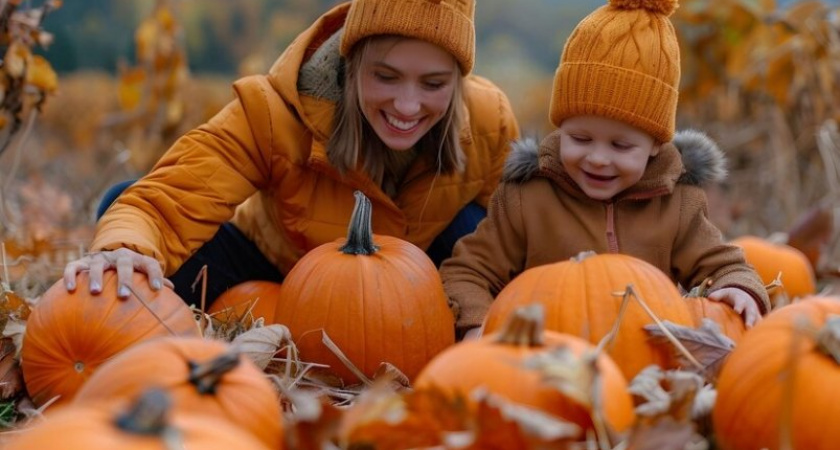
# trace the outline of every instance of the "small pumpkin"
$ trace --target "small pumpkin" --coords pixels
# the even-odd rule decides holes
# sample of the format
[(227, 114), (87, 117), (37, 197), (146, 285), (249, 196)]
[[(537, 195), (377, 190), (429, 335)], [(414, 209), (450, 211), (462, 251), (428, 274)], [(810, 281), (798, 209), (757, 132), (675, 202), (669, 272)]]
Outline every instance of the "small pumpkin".
[(357, 190), (347, 238), (321, 245), (303, 256), (285, 277), (274, 321), (288, 327), (297, 346), (301, 360), (329, 365), (331, 371), (347, 385), (359, 383), (359, 378), (322, 342), (323, 332), (366, 377), (373, 377), (383, 361), (394, 365), (411, 380), (431, 358), (455, 341), (453, 315), (449, 308), (440, 277), (434, 264), (422, 250), (411, 243), (395, 237), (373, 234), (371, 228), (371, 205), (369, 199)]
[(225, 450), (229, 449), (266, 450), (279, 447), (268, 447), (246, 432), (236, 427), (228, 421), (210, 414), (185, 414), (172, 411), (169, 397), (163, 391), (151, 389), (131, 401), (121, 400), (99, 405), (70, 405), (55, 411), (33, 425), (19, 430), (2, 448), (10, 450), (65, 448), (75, 448), (91, 450), (109, 450), (118, 448), (128, 450), (155, 450), (169, 448), (193, 448)]
[(262, 371), (248, 358), (235, 352), (227, 342), (198, 338), (163, 337), (133, 346), (101, 366), (78, 392), (73, 404), (90, 404), (107, 402), (117, 398), (134, 398), (151, 386), (162, 389), (171, 396), (173, 408), (177, 412), (210, 414), (223, 418), (254, 435), (270, 448), (280, 448), (283, 436), (282, 419), (279, 395)]
[(69, 402), (81, 386), (103, 363), (122, 351), (144, 340), (162, 336), (200, 336), (200, 332), (191, 310), (177, 294), (166, 286), (156, 292), (149, 287), (145, 274), (135, 272), (133, 276), (133, 289), (136, 294), (126, 299), (117, 299), (117, 279), (115, 270), (107, 270), (103, 276), (102, 294), (91, 294), (88, 289), (88, 272), (77, 274), (76, 286), (80, 286), (73, 292), (67, 291), (62, 280), (57, 281), (41, 297), (32, 310), (24, 334), (21, 355), (21, 367), (27, 391), (35, 404), (40, 406), (58, 396), (57, 404)]
[(717, 397), (712, 416), (716, 440), (722, 449), (766, 448), (834, 449), (840, 437), (840, 429), (836, 425), (836, 419), (840, 414), (840, 304), (840, 298), (812, 296), (772, 312), (743, 336), (724, 364), (717, 383)]
[[(513, 402), (532, 407), (579, 425), (583, 430), (592, 429), (591, 407), (584, 405), (561, 392), (558, 388), (543, 381), (539, 370), (526, 367), (526, 361), (540, 353), (559, 347), (567, 347), (577, 358), (595, 349), (590, 343), (575, 336), (544, 330), (543, 325), (543, 307), (539, 304), (518, 307), (513, 310), (506, 324), (495, 331), (476, 340), (463, 341), (445, 350), (431, 361), (418, 376), (414, 388), (418, 390), (429, 388), (443, 389), (447, 393), (469, 399), (470, 394), (478, 388), (484, 388)], [(610, 357), (603, 353), (598, 355), (595, 362), (599, 376), (597, 389), (604, 404), (602, 413), (607, 423), (616, 431), (624, 431), (634, 422), (633, 402), (627, 388), (627, 383), (619, 368)]]
[(778, 292), (770, 291), (771, 302), (775, 307), (779, 300), (779, 295), (784, 294), (790, 301), (800, 297), (816, 294), (816, 280), (813, 268), (807, 256), (799, 250), (786, 244), (776, 243), (754, 236), (741, 236), (731, 242), (743, 249), (746, 261), (753, 266), (765, 284), (769, 286), (781, 273), (781, 281), (782, 287)]
[(263, 280), (250, 280), (231, 287), (221, 294), (210, 306), (207, 310), (209, 314), (224, 318), (227, 314), (237, 318), (241, 318), (249, 314), (254, 319), (264, 318), (265, 324), (271, 324), (276, 315), (276, 306), (279, 299), (282, 283)]
[[(530, 268), (520, 274), (504, 287), (491, 305), (484, 322), (484, 333), (496, 332), (515, 308), (524, 304), (541, 303), (546, 309), (545, 329), (581, 337), (596, 345), (611, 331), (619, 317), (622, 301), (621, 295), (631, 284), (635, 293), (641, 297), (658, 318), (686, 326), (694, 326), (692, 314), (672, 280), (652, 264), (629, 255), (585, 252), (570, 260)], [(666, 369), (675, 368), (676, 362), (668, 345), (651, 341), (644, 327), (655, 322), (639, 303), (631, 298), (628, 304), (613, 344), (609, 348), (609, 354), (621, 369), (626, 379), (631, 380), (644, 368), (651, 364), (656, 364)]]

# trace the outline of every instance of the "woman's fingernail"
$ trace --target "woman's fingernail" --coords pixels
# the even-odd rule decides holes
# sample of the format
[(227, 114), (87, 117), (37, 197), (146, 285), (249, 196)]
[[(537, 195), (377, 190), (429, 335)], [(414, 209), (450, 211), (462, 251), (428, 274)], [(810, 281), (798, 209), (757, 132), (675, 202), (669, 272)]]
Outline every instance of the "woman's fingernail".
[(121, 297), (128, 297), (129, 295), (129, 290), (127, 286), (123, 285), (121, 285), (118, 292), (118, 296)]
[(91, 292), (96, 293), (100, 293), (101, 291), (101, 286), (100, 284), (96, 282), (92, 282), (90, 285), (90, 288)]
[(154, 279), (152, 282), (152, 288), (155, 290), (159, 290), (162, 288), (162, 284), (160, 280), (158, 279)]
[(76, 285), (75, 286), (75, 282), (68, 282), (66, 285), (66, 289), (71, 291), (75, 289)]

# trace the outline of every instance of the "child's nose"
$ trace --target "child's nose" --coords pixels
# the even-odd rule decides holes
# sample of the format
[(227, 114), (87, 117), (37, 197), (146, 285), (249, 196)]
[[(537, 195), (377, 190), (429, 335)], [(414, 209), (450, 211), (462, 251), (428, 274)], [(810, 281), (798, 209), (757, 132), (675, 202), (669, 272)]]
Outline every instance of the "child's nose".
[(595, 165), (600, 166), (608, 165), (610, 161), (609, 152), (599, 146), (595, 146), (597, 147), (587, 155), (587, 161), (591, 164)]

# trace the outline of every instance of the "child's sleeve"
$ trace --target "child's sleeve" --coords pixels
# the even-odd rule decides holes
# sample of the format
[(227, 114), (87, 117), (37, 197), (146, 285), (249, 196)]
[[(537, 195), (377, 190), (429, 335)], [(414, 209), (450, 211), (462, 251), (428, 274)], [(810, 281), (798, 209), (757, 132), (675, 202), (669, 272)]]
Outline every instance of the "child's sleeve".
[(737, 287), (749, 293), (756, 302), (761, 313), (766, 314), (770, 309), (769, 297), (762, 281), (753, 268), (745, 261), (743, 251), (737, 246), (725, 242), (721, 232), (708, 218), (705, 195), (700, 188), (693, 187), (685, 189), (681, 205), (681, 213), (680, 226), (672, 257), (675, 275), (685, 289), (690, 289), (711, 277), (712, 283), (707, 290), (711, 291), (726, 287)]
[(521, 216), (521, 187), (515, 183), (502, 183), (490, 199), (487, 216), (478, 226), (475, 232), (464, 237), (455, 245), (452, 257), (444, 261), (439, 271), (452, 309), (456, 316), (456, 328), (460, 331), (480, 326), (492, 302), (501, 289), (517, 274), (522, 271), (525, 252), (525, 242)]

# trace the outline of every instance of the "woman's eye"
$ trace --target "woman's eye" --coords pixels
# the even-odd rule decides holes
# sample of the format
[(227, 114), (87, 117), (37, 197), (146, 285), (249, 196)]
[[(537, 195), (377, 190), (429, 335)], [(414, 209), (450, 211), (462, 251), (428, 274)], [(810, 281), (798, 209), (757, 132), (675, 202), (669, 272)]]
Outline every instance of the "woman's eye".
[(425, 88), (429, 90), (437, 90), (442, 88), (445, 86), (445, 82), (435, 81), (428, 81), (423, 83)]
[(393, 81), (396, 79), (396, 76), (384, 73), (379, 72), (375, 72), (374, 75), (376, 79), (386, 82)]

